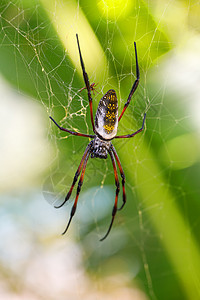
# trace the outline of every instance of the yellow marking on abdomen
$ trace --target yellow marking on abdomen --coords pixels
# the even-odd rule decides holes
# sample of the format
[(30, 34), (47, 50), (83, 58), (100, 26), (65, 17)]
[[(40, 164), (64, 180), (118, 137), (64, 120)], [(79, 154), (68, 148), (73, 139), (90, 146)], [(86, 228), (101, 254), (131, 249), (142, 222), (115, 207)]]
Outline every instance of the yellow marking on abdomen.
[(115, 118), (115, 113), (113, 112), (108, 111), (106, 115), (106, 119), (107, 118), (110, 120), (114, 120)]
[(105, 112), (104, 123), (103, 127), (106, 133), (108, 134), (112, 132), (114, 130), (116, 121), (116, 112), (117, 104), (116, 97), (115, 95), (111, 93), (107, 98), (108, 99), (108, 103), (106, 109), (105, 107)]
[(113, 131), (114, 127), (113, 125), (105, 125), (103, 126), (106, 132), (109, 133)]

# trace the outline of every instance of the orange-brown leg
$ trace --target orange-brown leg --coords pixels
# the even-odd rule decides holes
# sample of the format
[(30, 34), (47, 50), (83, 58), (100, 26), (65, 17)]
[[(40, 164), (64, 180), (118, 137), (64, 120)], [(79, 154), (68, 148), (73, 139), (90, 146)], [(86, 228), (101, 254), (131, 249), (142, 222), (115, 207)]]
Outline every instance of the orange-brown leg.
[(64, 202), (60, 205), (58, 206), (54, 206), (55, 208), (59, 208), (63, 206), (68, 200), (70, 197), (76, 182), (80, 174), (83, 164), (90, 149), (92, 144), (92, 140), (87, 146), (80, 163), (78, 168), (76, 172), (74, 177), (73, 182), (69, 191), (66, 197), (65, 198)]
[(90, 153), (90, 151), (88, 151), (85, 158), (82, 170), (81, 176), (79, 181), (78, 184), (76, 196), (73, 206), (71, 210), (70, 218), (69, 220), (66, 228), (62, 234), (65, 234), (68, 229), (72, 219), (76, 211), (77, 204), (79, 196), (83, 182), (84, 177), (85, 173), (86, 167)]
[(113, 148), (111, 148), (114, 154), (115, 158), (117, 162), (117, 164), (119, 168), (120, 173), (122, 180), (123, 197), (123, 202), (122, 206), (117, 210), (121, 210), (124, 206), (126, 202), (126, 198), (125, 185), (125, 175), (121, 164), (119, 158), (115, 149), (113, 145), (110, 146)]
[(112, 227), (114, 220), (117, 210), (117, 206), (119, 190), (120, 190), (119, 181), (117, 171), (116, 162), (115, 164), (115, 159), (111, 150), (109, 152), (112, 162), (114, 171), (115, 180), (116, 190), (115, 202), (114, 205), (112, 212), (112, 217), (110, 225), (107, 232), (104, 237), (99, 240), (102, 241), (108, 236), (108, 235)]

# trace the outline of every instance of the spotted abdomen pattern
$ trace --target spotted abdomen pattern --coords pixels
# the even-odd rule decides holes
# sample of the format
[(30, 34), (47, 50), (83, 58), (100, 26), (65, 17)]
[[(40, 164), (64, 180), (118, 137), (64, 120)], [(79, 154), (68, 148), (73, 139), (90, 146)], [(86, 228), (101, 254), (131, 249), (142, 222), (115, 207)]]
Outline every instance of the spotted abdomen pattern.
[(95, 129), (98, 135), (104, 139), (109, 139), (107, 140), (114, 138), (117, 132), (118, 122), (118, 105), (116, 93), (113, 89), (111, 89), (102, 97), (99, 103), (96, 114), (95, 119)]

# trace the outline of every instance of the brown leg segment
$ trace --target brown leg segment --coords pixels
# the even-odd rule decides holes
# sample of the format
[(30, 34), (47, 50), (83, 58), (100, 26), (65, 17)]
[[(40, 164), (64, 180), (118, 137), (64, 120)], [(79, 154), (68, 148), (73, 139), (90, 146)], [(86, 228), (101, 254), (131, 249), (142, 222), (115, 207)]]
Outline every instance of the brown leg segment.
[(70, 218), (66, 228), (62, 234), (64, 235), (68, 229), (72, 219), (76, 211), (77, 204), (79, 196), (79, 192), (80, 193), (84, 178), (86, 167), (90, 153), (90, 151), (88, 151), (85, 158), (82, 171), (80, 179), (78, 183), (77, 191), (75, 200), (73, 206), (71, 210)]
[(120, 173), (122, 180), (123, 197), (123, 202), (122, 206), (117, 210), (121, 210), (124, 206), (126, 202), (126, 198), (125, 185), (125, 175), (121, 164), (119, 158), (115, 149), (113, 145), (111, 145), (111, 148), (114, 154), (115, 158), (117, 162), (117, 164), (119, 168)]
[(58, 206), (54, 206), (55, 208), (59, 208), (63, 206), (68, 200), (70, 197), (76, 182), (80, 174), (80, 172), (82, 168), (84, 162), (87, 154), (91, 147), (92, 143), (92, 140), (87, 146), (80, 163), (78, 168), (76, 172), (74, 177), (73, 182), (69, 191), (66, 197), (65, 198), (64, 202), (60, 205)]
[(109, 151), (110, 156), (112, 161), (114, 172), (115, 179), (116, 191), (115, 201), (114, 206), (112, 212), (112, 219), (109, 227), (107, 232), (104, 237), (99, 240), (102, 241), (108, 236), (108, 235), (112, 227), (114, 220), (117, 210), (117, 206), (119, 190), (120, 190), (119, 181), (117, 171), (117, 169), (114, 156), (113, 155), (112, 151)]

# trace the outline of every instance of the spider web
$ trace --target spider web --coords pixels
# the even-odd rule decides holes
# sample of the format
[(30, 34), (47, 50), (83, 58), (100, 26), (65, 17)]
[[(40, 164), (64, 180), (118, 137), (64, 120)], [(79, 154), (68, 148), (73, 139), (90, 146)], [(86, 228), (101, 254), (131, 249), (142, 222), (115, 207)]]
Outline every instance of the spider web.
[[(5, 242), (1, 249), (1, 293), (4, 298), (17, 299), (18, 295), (27, 299), (66, 299), (66, 295), (71, 299), (114, 299), (170, 299), (188, 299), (194, 299), (199, 291), (198, 219), (199, 173), (199, 146), (197, 105), (199, 94), (198, 80), (200, 59), (195, 49), (199, 49), (198, 26), (196, 9), (198, 2), (184, 4), (168, 1), (162, 4), (139, 1), (99, 1), (92, 4), (88, 1), (3, 1), (0, 7), (1, 23), (1, 68), (3, 76), (19, 93), (13, 102), (13, 91), (6, 87), (6, 99), (3, 103), (2, 125), (9, 124), (11, 143), (9, 147), (16, 152), (2, 151), (2, 190), (10, 195), (2, 197), (2, 216), (1, 237)], [(75, 34), (78, 33), (84, 61), (91, 83), (96, 82), (96, 91), (93, 95), (94, 114), (99, 100), (108, 89), (113, 88), (117, 91), (120, 113), (135, 79), (135, 59), (133, 41), (137, 41), (141, 81), (125, 114), (119, 124), (119, 134), (132, 133), (141, 127), (144, 113), (148, 113), (144, 132), (132, 139), (113, 141), (126, 175), (127, 205), (117, 213), (111, 233), (103, 244), (98, 241), (104, 234), (109, 226), (115, 194), (114, 175), (110, 160), (89, 159), (76, 214), (65, 238), (59, 236), (67, 222), (76, 192), (76, 186), (68, 204), (58, 211), (52, 206), (61, 202), (69, 189), (85, 148), (89, 139), (70, 136), (59, 131), (48, 119), (49, 114), (61, 125), (69, 130), (92, 134), (87, 95), (86, 91), (78, 91), (85, 86), (81, 73)], [(188, 33), (177, 41), (178, 29), (173, 33), (169, 32), (173, 25), (172, 11), (184, 10), (180, 13)], [(17, 130), (30, 137), (25, 144), (17, 146), (18, 136)], [(20, 165), (14, 165), (16, 171), (12, 172), (5, 164), (13, 165), (17, 158)], [(192, 36), (187, 43), (184, 38), (192, 31)], [(42, 193), (37, 191), (42, 180)], [(31, 191), (25, 191), (24, 186), (32, 187)], [(14, 255), (13, 244), (18, 245)], [(118, 199), (121, 205), (122, 199), (121, 192)], [(19, 127), (19, 117), (24, 120)], [(7, 100), (11, 111), (4, 104)], [(187, 57), (189, 53), (193, 55), (193, 59)], [(177, 49), (171, 55), (170, 49)], [(181, 42), (186, 46), (184, 51)], [(41, 144), (36, 148), (35, 143)]]

